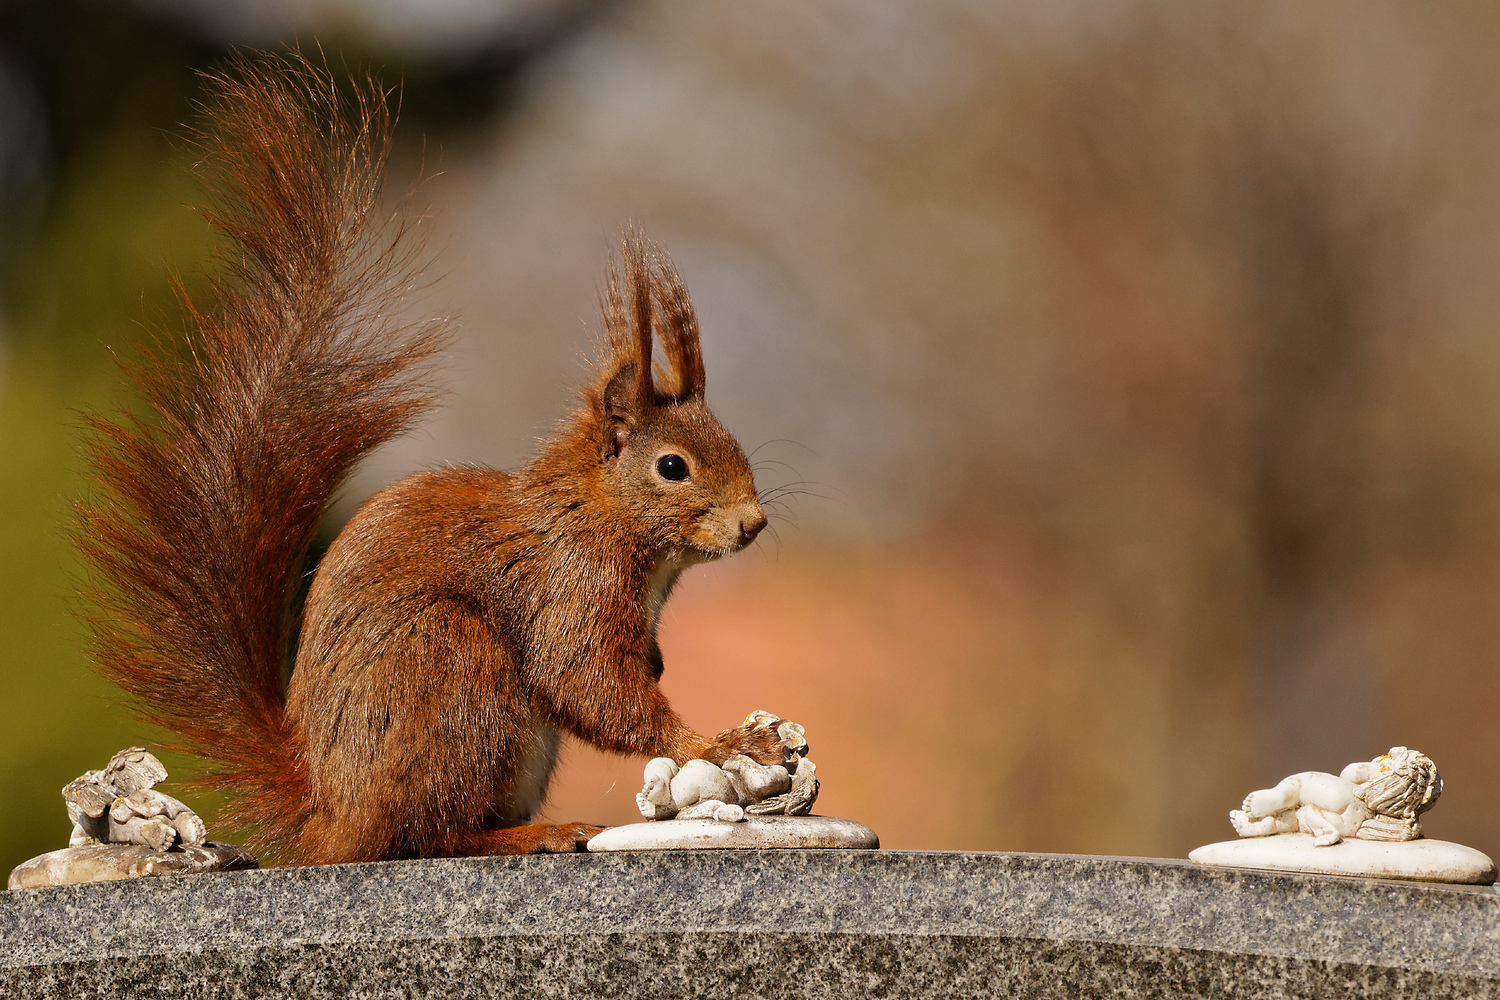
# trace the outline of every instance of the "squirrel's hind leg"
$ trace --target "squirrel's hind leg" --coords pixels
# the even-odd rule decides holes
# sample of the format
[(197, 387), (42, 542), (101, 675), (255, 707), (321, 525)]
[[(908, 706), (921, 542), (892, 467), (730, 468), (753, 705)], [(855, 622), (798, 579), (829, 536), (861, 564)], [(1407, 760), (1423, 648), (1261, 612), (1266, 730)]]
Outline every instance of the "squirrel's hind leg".
[(511, 855), (551, 853), (572, 853), (586, 851), (586, 843), (605, 828), (579, 822), (559, 825), (542, 824), (477, 831), (461, 839), (454, 847), (454, 856)]

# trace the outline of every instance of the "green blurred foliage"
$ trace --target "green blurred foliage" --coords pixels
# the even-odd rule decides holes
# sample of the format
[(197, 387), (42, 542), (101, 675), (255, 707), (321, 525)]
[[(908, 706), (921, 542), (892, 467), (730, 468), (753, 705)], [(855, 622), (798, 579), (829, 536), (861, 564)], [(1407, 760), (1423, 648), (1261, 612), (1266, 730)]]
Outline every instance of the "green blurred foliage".
[[(73, 499), (82, 491), (83, 413), (126, 405), (113, 358), (176, 307), (167, 279), (173, 262), (201, 259), (211, 248), (207, 227), (190, 208), (194, 185), (184, 166), (185, 150), (162, 133), (127, 129), (97, 143), (61, 177), (50, 212), (33, 243), (20, 247), (10, 275), (5, 364), (0, 382), (0, 559), (8, 571), (0, 577), (0, 703), (8, 707), (6, 725), (0, 728), (0, 781), (6, 789), (6, 822), (0, 825), (0, 868), (7, 869), (29, 856), (61, 846), (68, 826), (58, 793), (65, 781), (103, 763), (120, 747), (152, 741), (156, 735), (131, 717), (118, 692), (88, 670), (82, 626), (72, 614), (70, 594), (81, 571), (67, 541)], [(183, 763), (169, 757), (168, 766), (181, 774)]]

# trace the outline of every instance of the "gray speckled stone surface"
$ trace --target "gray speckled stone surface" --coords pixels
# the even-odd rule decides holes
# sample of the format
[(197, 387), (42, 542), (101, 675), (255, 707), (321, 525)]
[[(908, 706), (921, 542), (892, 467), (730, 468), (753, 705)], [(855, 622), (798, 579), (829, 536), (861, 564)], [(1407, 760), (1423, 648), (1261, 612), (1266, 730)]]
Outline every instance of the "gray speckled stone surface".
[(672, 997), (708, 995), (758, 997), (1320, 997), (1500, 996), (1500, 898), (1492, 889), (1206, 868), (1182, 862), (1032, 855), (785, 850), (622, 853), (408, 862), (241, 872), (0, 892), (0, 996), (53, 997)]

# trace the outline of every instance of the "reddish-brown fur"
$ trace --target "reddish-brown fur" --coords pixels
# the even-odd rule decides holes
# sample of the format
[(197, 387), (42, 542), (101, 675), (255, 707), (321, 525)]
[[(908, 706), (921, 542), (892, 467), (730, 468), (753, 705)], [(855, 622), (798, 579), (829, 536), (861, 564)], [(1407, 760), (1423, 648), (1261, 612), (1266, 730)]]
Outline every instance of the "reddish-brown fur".
[[(353, 121), (330, 76), (303, 60), (241, 59), (220, 79), (204, 142), (219, 194), (209, 219), (232, 242), (212, 313), (188, 306), (192, 359), (162, 348), (131, 372), (159, 419), (101, 422), (92, 454), (103, 495), (83, 508), (78, 544), (97, 572), (92, 623), (99, 667), (145, 703), (147, 716), (220, 765), (210, 783), (228, 793), (230, 821), (258, 828), (260, 842), (293, 864), (418, 856), (575, 850), (597, 827), (524, 825), (542, 801), (560, 737), (570, 734), (612, 751), (722, 761), (735, 751), (780, 761), (780, 749), (765, 730), (730, 729), (708, 740), (673, 712), (657, 683), (663, 667), (655, 633), (661, 605), (681, 569), (745, 547), (766, 523), (742, 449), (706, 408), (697, 327), (686, 292), (668, 258), (634, 232), (624, 241), (623, 276), (611, 273), (604, 302), (607, 339), (596, 378), (562, 432), (517, 474), (467, 467), (418, 473), (367, 501), (327, 551), (306, 600), (292, 681), (284, 687), (299, 573), (318, 520), (355, 462), (407, 426), (431, 401), (418, 373), (442, 341), (441, 323), (402, 327), (391, 320), (415, 274), (402, 220), (383, 228), (373, 221), (390, 131), (384, 96), (371, 85), (356, 88)], [(663, 454), (680, 455), (690, 474), (673, 481), (656, 464)], [(671, 368), (652, 372), (652, 340), (658, 338)]]

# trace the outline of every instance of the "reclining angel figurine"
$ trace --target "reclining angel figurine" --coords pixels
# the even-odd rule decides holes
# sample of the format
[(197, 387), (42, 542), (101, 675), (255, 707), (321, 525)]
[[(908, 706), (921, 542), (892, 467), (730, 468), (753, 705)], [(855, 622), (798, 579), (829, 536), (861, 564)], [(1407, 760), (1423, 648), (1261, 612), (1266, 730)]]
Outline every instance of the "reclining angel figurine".
[(1230, 819), (1240, 837), (1258, 837), (1299, 832), (1312, 835), (1314, 846), (1331, 846), (1346, 838), (1391, 842), (1412, 840), (1423, 836), (1418, 816), (1432, 807), (1442, 792), (1442, 781), (1431, 758), (1405, 747), (1392, 747), (1388, 753), (1368, 762), (1351, 763), (1337, 776), (1321, 772), (1304, 772), (1287, 777), (1273, 788), (1250, 792), (1240, 809), (1230, 812)]
[(138, 746), (118, 752), (103, 770), (90, 770), (64, 788), (63, 793), (69, 817), (75, 823), (69, 845), (78, 846), (89, 843), (134, 844), (165, 852), (176, 845), (195, 846), (205, 843), (206, 829), (202, 819), (178, 799), (155, 790), (153, 786), (167, 777), (167, 771), (154, 755)]
[(774, 727), (783, 747), (784, 764), (762, 765), (743, 755), (731, 756), (721, 767), (700, 759), (690, 760), (680, 767), (671, 758), (652, 759), (645, 768), (645, 786), (636, 797), (637, 807), (648, 820), (710, 818), (729, 823), (742, 821), (746, 815), (807, 815), (820, 789), (815, 766), (806, 756), (808, 748), (803, 727), (762, 710), (751, 713), (744, 722), (745, 727)]

